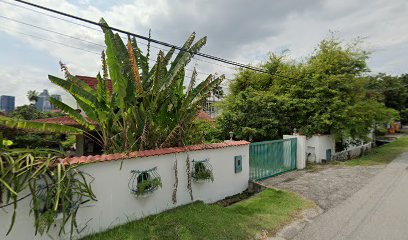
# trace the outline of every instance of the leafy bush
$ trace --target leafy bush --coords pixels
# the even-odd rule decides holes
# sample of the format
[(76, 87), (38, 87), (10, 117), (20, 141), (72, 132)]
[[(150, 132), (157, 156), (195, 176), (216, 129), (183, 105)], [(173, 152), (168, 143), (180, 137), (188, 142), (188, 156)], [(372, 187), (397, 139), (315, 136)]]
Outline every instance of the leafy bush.
[(185, 141), (187, 145), (192, 145), (204, 143), (214, 143), (221, 142), (223, 141), (221, 129), (217, 127), (216, 123), (205, 119), (195, 119), (192, 123), (189, 129), (187, 130), (186, 137)]

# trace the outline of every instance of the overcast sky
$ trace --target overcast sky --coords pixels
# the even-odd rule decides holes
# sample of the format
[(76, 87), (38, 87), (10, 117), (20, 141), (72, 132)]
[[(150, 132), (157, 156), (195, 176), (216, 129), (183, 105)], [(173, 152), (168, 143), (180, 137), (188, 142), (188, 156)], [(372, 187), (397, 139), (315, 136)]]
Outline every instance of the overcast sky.
[[(36, 3), (96, 21), (103, 16), (110, 25), (144, 35), (151, 29), (153, 38), (179, 45), (194, 31), (198, 37), (208, 36), (208, 41), (202, 52), (245, 63), (256, 64), (263, 60), (269, 52), (280, 52), (289, 48), (291, 57), (299, 60), (310, 55), (320, 40), (328, 36), (330, 31), (335, 31), (339, 38), (348, 41), (357, 37), (365, 37), (364, 47), (373, 52), (368, 64), (373, 72), (385, 72), (391, 74), (407, 73), (408, 51), (408, 0), (310, 0), (306, 1), (294, 0), (275, 1), (265, 0), (250, 1), (236, 0), (174, 0), (170, 1), (160, 0), (57, 0), (30, 0)], [(50, 83), (47, 74), (62, 76), (58, 64), (60, 60), (67, 64), (72, 74), (95, 76), (100, 69), (100, 52), (103, 48), (103, 35), (97, 30), (87, 28), (53, 18), (28, 10), (33, 8), (8, 0), (0, 0), (0, 95), (16, 95), (17, 105), (27, 104), (26, 91), (48, 89), (51, 94), (63, 94), (62, 90)], [(235, 70), (197, 60), (192, 62), (191, 67), (196, 66), (200, 72), (224, 74), (231, 78)], [(68, 37), (45, 31), (39, 28), (47, 29), (72, 36)], [(72, 37), (83, 39), (84, 41), (75, 40)], [(14, 6), (3, 2), (19, 5)], [(62, 99), (67, 99), (65, 94)], [(40, 28), (27, 25), (34, 25)]]

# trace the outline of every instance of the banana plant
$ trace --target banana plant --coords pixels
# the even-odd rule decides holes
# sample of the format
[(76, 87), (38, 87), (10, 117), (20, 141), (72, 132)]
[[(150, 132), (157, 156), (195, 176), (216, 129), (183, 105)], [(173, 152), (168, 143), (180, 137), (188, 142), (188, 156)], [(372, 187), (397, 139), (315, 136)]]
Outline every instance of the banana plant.
[(11, 118), (4, 116), (0, 116), (0, 125), (2, 125), (11, 128), (30, 130), (36, 131), (47, 132), (69, 133), (74, 134), (81, 134), (83, 131), (80, 129), (73, 127), (56, 124), (46, 123), (28, 121), (20, 119)]
[[(54, 76), (49, 76), (50, 81), (67, 91), (76, 101), (87, 117), (80, 114), (74, 109), (56, 99), (50, 99), (51, 103), (82, 125), (88, 131), (93, 131), (98, 134), (105, 152), (125, 152), (139, 150), (178, 146), (183, 145), (185, 133), (200, 109), (200, 104), (214, 88), (218, 87), (223, 80), (225, 76), (215, 77), (211, 75), (197, 85), (197, 73), (194, 69), (189, 85), (185, 90), (185, 69), (193, 57), (206, 43), (206, 37), (202, 38), (195, 42), (195, 32), (190, 36), (184, 44), (182, 50), (175, 54), (176, 49), (172, 48), (166, 53), (160, 51), (154, 60), (150, 59), (150, 42), (145, 56), (134, 38), (128, 36), (126, 44), (119, 35), (111, 31), (103, 18), (100, 22), (105, 36), (106, 52), (102, 52), (102, 74), (98, 73), (96, 77), (98, 83), (96, 89), (92, 89), (80, 79), (70, 74), (66, 67), (63, 68), (66, 78), (62, 79)], [(107, 86), (108, 80), (112, 82), (112, 93)], [(148, 65), (150, 60), (155, 62), (152, 66)]]

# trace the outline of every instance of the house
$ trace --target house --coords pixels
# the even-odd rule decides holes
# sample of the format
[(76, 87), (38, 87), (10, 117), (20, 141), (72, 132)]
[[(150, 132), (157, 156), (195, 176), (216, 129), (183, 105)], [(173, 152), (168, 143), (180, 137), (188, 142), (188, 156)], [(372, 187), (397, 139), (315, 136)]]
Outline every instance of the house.
[(220, 111), (218, 105), (217, 107), (217, 103), (221, 102), (222, 99), (219, 98), (212, 95), (210, 95), (202, 105), (202, 107), (203, 111), (207, 113), (212, 119), (216, 119), (214, 118), (217, 117)]

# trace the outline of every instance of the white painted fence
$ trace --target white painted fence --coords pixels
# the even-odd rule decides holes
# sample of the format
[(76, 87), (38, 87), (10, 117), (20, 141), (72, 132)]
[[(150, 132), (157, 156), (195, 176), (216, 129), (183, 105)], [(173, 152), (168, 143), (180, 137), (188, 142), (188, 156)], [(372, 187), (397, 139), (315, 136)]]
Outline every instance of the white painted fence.
[[(77, 217), (79, 228), (85, 228), (76, 238), (96, 232), (100, 232), (124, 223), (192, 202), (187, 187), (188, 178), (186, 171), (186, 162), (188, 155), (190, 161), (199, 160), (208, 159), (213, 169), (214, 181), (196, 183), (192, 180), (192, 188), (194, 200), (200, 200), (208, 203), (212, 203), (243, 191), (248, 188), (249, 172), (249, 143), (244, 141), (233, 141), (224, 143), (192, 146), (185, 148), (174, 148), (144, 151), (137, 153), (132, 153), (130, 156), (139, 155), (135, 158), (120, 160), (124, 155), (118, 154), (75, 158), (70, 160), (81, 162), (91, 162), (80, 169), (94, 177), (92, 187), (98, 201), (89, 204), (89, 206), (80, 208)], [(19, 202), (17, 217), (14, 228), (9, 236), (5, 236), (11, 218), (12, 208), (0, 210), (0, 239), (4, 240), (49, 239), (67, 239), (67, 236), (57, 237), (56, 229), (51, 231), (48, 236), (34, 236), (33, 216), (29, 216), (29, 210), (30, 198)], [(147, 170), (157, 166), (157, 170), (162, 180), (162, 187), (145, 198), (139, 198), (132, 194), (127, 186), (131, 176), (130, 170)], [(174, 167), (177, 162), (178, 177), (177, 204), (172, 203), (173, 186), (176, 180)], [(242, 156), (242, 172), (235, 173), (234, 156)]]

